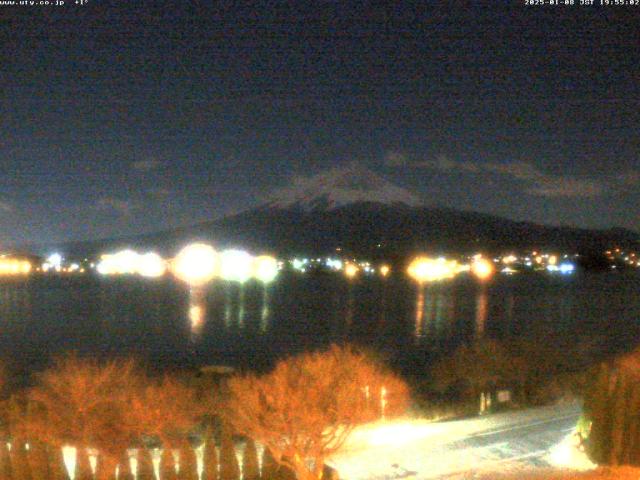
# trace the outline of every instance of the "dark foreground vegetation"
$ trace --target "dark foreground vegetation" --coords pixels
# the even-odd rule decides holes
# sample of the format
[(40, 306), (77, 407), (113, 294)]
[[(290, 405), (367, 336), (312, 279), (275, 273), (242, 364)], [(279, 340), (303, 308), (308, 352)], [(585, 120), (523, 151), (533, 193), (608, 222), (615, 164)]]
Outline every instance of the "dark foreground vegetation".
[[(150, 376), (131, 360), (100, 362), (71, 355), (58, 358), (49, 369), (37, 375), (32, 387), (14, 393), (2, 404), (4, 442), (0, 446), (0, 478), (17, 480), (74, 478), (83, 479), (140, 478), (246, 480), (262, 478), (286, 478), (313, 479), (323, 477), (325, 459), (340, 448), (353, 428), (360, 423), (403, 412), (408, 403), (408, 390), (404, 382), (366, 355), (350, 347), (334, 346), (325, 351), (304, 354), (281, 361), (266, 375), (241, 374), (222, 381), (212, 375)], [(67, 454), (67, 474), (63, 461), (63, 449)]]
[[(130, 359), (101, 361), (68, 355), (56, 358), (47, 370), (33, 375), (28, 387), (7, 389), (1, 407), (0, 480), (61, 479), (157, 479), (256, 480), (260, 479), (301, 480), (336, 477), (324, 462), (341, 448), (351, 431), (359, 424), (402, 414), (409, 405), (409, 388), (403, 380), (391, 372), (377, 354), (350, 346), (333, 346), (324, 351), (300, 354), (278, 362), (268, 374), (231, 373), (222, 369), (205, 368), (200, 371), (157, 375)], [(441, 418), (482, 413), (498, 409), (545, 404), (565, 398), (585, 398), (585, 417), (579, 426), (589, 455), (598, 463), (611, 465), (640, 463), (640, 424), (637, 413), (640, 400), (640, 352), (612, 358), (598, 341), (572, 341), (548, 338), (537, 341), (515, 338), (498, 341), (484, 338), (462, 346), (438, 359), (412, 386), (413, 409), (422, 417)], [(10, 386), (13, 377), (8, 373), (1, 376)]]
[(584, 408), (585, 418), (583, 435), (587, 439), (586, 448), (591, 458), (599, 464), (614, 465), (640, 465), (640, 348), (627, 354), (602, 363), (590, 371), (588, 387), (585, 392), (585, 403)]
[[(516, 337), (499, 340), (484, 338), (468, 344), (463, 344), (451, 353), (438, 359), (429, 370), (424, 379), (418, 382), (414, 389), (416, 401), (423, 415), (439, 418), (443, 418), (489, 412), (502, 408), (514, 408), (544, 405), (560, 400), (581, 398), (586, 385), (588, 370), (607, 357), (606, 346), (596, 339), (561, 338), (549, 336), (531, 337)], [(507, 392), (505, 397), (500, 398), (499, 392)]]

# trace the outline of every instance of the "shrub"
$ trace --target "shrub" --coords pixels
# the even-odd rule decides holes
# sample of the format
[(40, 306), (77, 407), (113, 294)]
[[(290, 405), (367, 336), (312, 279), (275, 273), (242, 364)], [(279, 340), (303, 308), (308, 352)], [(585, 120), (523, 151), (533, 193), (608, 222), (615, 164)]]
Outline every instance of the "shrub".
[(133, 441), (134, 433), (128, 427), (125, 418), (131, 402), (131, 387), (139, 381), (134, 361), (112, 361), (104, 363), (79, 358), (74, 355), (57, 358), (52, 367), (38, 376), (38, 385), (30, 391), (27, 399), (28, 405), (24, 418), (25, 436), (32, 439), (58, 447), (69, 444), (77, 447), (82, 458), (87, 447), (99, 449), (105, 471), (112, 472), (122, 455), (124, 449)]
[(228, 420), (237, 432), (263, 443), (278, 463), (292, 469), (299, 480), (321, 478), (325, 460), (341, 448), (348, 435), (356, 425), (378, 418), (384, 414), (390, 416), (403, 412), (408, 402), (408, 390), (406, 384), (366, 356), (349, 347), (332, 346), (328, 351), (302, 354), (279, 362), (271, 373), (260, 377), (254, 375), (236, 376), (229, 381), (229, 393), (225, 409)]

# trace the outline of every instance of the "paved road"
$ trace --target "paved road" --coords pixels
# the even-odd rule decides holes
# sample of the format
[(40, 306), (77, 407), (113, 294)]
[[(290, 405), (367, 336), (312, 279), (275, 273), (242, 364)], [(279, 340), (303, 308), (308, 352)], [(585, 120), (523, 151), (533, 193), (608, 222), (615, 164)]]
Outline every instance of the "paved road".
[(580, 414), (580, 407), (577, 403), (559, 406), (546, 407), (486, 416), (472, 419), (433, 423), (417, 420), (372, 424), (355, 431), (347, 447), (347, 451), (333, 462), (343, 478), (349, 480), (389, 480), (402, 478), (415, 479), (456, 479), (471, 478), (493, 472), (515, 472), (548, 466), (548, 452), (572, 432)]

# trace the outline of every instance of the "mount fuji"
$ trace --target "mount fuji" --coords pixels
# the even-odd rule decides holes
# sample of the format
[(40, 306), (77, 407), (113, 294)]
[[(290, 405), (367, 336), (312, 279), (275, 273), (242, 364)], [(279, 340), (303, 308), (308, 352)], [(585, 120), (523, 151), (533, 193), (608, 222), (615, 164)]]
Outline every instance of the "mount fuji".
[(312, 177), (298, 177), (294, 179), (291, 185), (272, 192), (264, 207), (282, 209), (301, 209), (308, 212), (322, 210), (331, 210), (352, 204), (363, 203), (374, 203), (393, 206), (409, 206), (416, 207), (425, 205), (418, 195), (399, 187), (378, 175), (356, 163), (352, 163), (343, 168), (337, 167)]
[(71, 254), (86, 256), (125, 246), (145, 249), (154, 248), (167, 255), (173, 255), (186, 242), (199, 240), (213, 243), (217, 248), (242, 247), (258, 252), (270, 252), (281, 255), (318, 255), (335, 253), (338, 247), (343, 253), (390, 260), (402, 258), (417, 251), (446, 252), (503, 251), (507, 249), (544, 248), (598, 255), (611, 246), (640, 248), (640, 234), (623, 229), (595, 230), (541, 225), (528, 222), (519, 222), (482, 213), (430, 207), (416, 194), (396, 185), (379, 175), (358, 164), (353, 163), (309, 177), (293, 179), (290, 184), (274, 191), (258, 206), (234, 215), (185, 228), (126, 238), (52, 246), (32, 246), (31, 251), (46, 251), (58, 247)]

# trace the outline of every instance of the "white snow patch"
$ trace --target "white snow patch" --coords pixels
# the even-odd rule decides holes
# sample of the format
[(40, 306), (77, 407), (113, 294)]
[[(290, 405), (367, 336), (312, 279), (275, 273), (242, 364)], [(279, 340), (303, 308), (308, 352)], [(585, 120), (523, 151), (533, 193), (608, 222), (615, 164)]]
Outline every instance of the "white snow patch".
[(309, 211), (319, 208), (329, 210), (349, 204), (361, 202), (368, 202), (381, 203), (390, 205), (403, 204), (410, 206), (421, 206), (425, 203), (416, 195), (403, 188), (397, 186), (366, 168), (355, 163), (351, 163), (345, 167), (338, 167), (311, 177), (300, 177), (294, 178), (291, 185), (275, 191), (267, 198), (266, 205), (273, 208), (285, 209), (297, 206)]
[(567, 468), (575, 470), (588, 470), (596, 468), (598, 466), (590, 461), (586, 453), (580, 449), (580, 441), (577, 435), (577, 429), (576, 429), (562, 439), (560, 443), (551, 449), (546, 459), (550, 465), (560, 468)]
[[(555, 451), (553, 438), (562, 439), (561, 445), (572, 439), (570, 434), (565, 440), (566, 424), (577, 420), (580, 406), (572, 404), (516, 411), (461, 420), (434, 422), (424, 419), (407, 418), (372, 423), (356, 428), (339, 454), (335, 455), (328, 463), (338, 471), (341, 478), (352, 480), (392, 480), (406, 478), (414, 480), (440, 478), (453, 479), (472, 478), (477, 475), (490, 475), (495, 472), (516, 474), (546, 467), (553, 463), (549, 458)], [(574, 458), (567, 467), (575, 469), (577, 464)]]
[(493, 444), (487, 447), (465, 448), (463, 457), (456, 448), (451, 448), (451, 443), (464, 438), (486, 428), (487, 419), (480, 418), (459, 422), (432, 422), (420, 419), (404, 419), (390, 423), (380, 422), (365, 425), (355, 430), (340, 454), (334, 457), (330, 463), (336, 467), (342, 478), (350, 479), (385, 480), (405, 478), (434, 478), (454, 472), (471, 470), (480, 463), (495, 462), (502, 457)]

